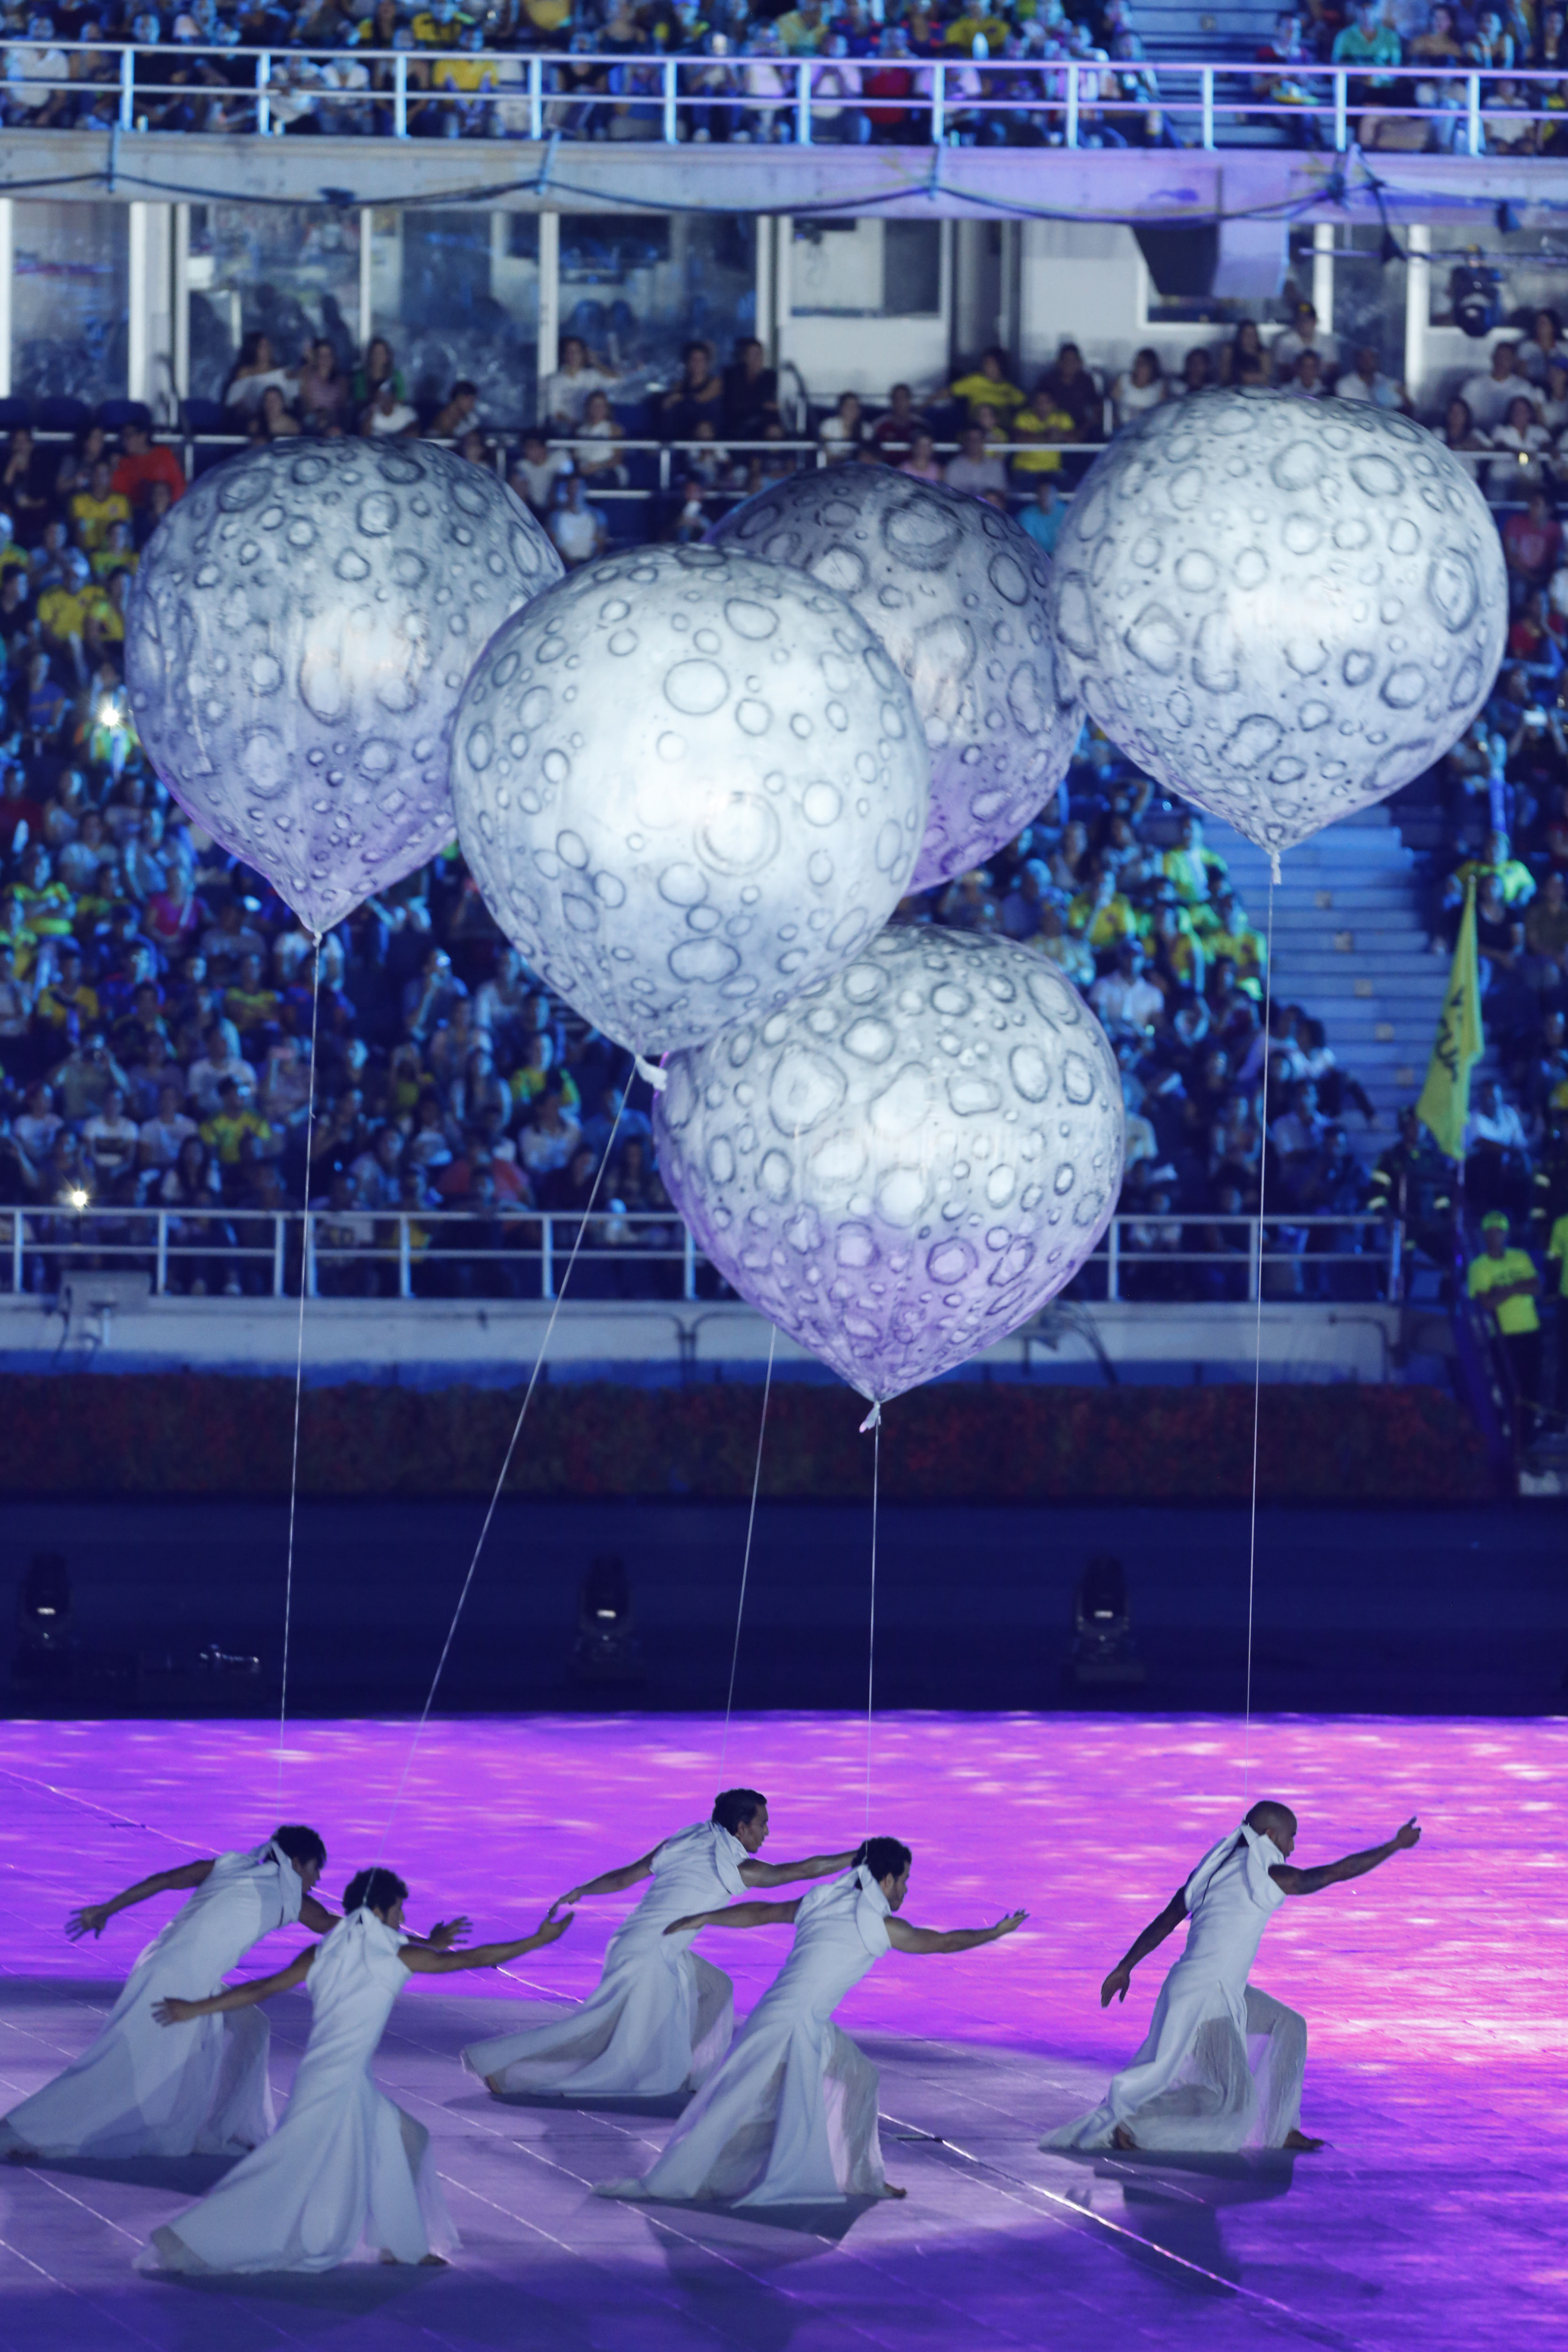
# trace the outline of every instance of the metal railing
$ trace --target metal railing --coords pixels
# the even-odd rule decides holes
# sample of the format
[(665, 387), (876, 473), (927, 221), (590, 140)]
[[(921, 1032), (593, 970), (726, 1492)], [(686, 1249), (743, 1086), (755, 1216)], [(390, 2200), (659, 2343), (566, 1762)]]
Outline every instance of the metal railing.
[[(499, 1202), (482, 1212), (372, 1209), (124, 1208), (94, 1204), (0, 1210), (0, 1290), (42, 1298), (95, 1271), (149, 1276), (152, 1297), (298, 1297), (302, 1263), (306, 1297), (554, 1301), (577, 1248), (570, 1291), (576, 1299), (710, 1298), (730, 1294), (673, 1213), (627, 1213), (612, 1206), (584, 1214)], [(1397, 1300), (1402, 1294), (1405, 1242), (1403, 1223), (1368, 1214), (1295, 1215), (1117, 1215), (1069, 1294), (1091, 1301), (1177, 1304), (1342, 1296)]]
[[(1535, 125), (1568, 133), (1558, 70), (1483, 68), (1460, 58), (1405, 65), (1117, 60), (731, 58), (492, 51), (209, 47), (195, 44), (125, 46), (56, 40), (1, 43), (6, 121), (132, 131), (194, 129), (251, 136), (279, 135), (308, 114), (329, 131), (382, 138), (447, 136), (449, 113), (463, 135), (542, 141), (610, 138), (677, 145), (705, 129), (715, 141), (745, 137), (801, 146), (875, 138), (885, 145), (970, 143), (1079, 148), (1168, 142), (1206, 151), (1272, 126), (1284, 141), (1339, 152), (1380, 141), (1383, 122), (1423, 121), (1438, 151), (1471, 156), (1540, 143)], [(907, 88), (865, 89), (867, 78), (907, 77)]]

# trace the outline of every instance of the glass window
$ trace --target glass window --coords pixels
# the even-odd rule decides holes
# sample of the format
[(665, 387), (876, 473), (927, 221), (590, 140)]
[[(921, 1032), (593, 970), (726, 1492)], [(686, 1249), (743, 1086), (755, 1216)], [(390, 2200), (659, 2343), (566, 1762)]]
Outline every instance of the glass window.
[(128, 215), (121, 204), (16, 201), (14, 209), (14, 273), (12, 295), (12, 383), (15, 394), (33, 399), (68, 395), (93, 404), (107, 397), (123, 397), (127, 387), (128, 320)]
[(279, 367), (296, 368), (310, 342), (323, 336), (332, 343), (340, 368), (351, 369), (358, 359), (361, 213), (357, 208), (222, 204), (191, 207), (189, 274), (190, 389), (197, 399), (220, 400), (245, 338), (259, 332), (268, 337)]
[(536, 396), (539, 297), (537, 216), (489, 210), (399, 211), (388, 208), (373, 215), (372, 304), (374, 332), (390, 341), (413, 403), (427, 416), (446, 402), (456, 381), (466, 378), (479, 387), (480, 425), (506, 431), (532, 421)]
[(794, 224), (791, 257), (791, 310), (795, 316), (934, 317), (941, 311), (942, 264), (942, 226), (941, 221), (800, 217)]
[(1431, 230), (1431, 265), (1429, 274), (1429, 317), (1431, 325), (1452, 325), (1455, 271), (1468, 268), (1494, 278), (1498, 325), (1528, 333), (1536, 310), (1551, 309), (1568, 323), (1568, 238), (1544, 235), (1539, 230), (1498, 230), (1489, 220), (1483, 243), (1478, 246), (1474, 224), (1433, 224)]
[(670, 385), (680, 373), (682, 346), (697, 339), (712, 344), (718, 367), (729, 364), (736, 341), (755, 333), (755, 222), (720, 215), (652, 215), (642, 217), (563, 215), (560, 234), (560, 331), (582, 337), (592, 352), (607, 360), (623, 379), (617, 397), (629, 401)]

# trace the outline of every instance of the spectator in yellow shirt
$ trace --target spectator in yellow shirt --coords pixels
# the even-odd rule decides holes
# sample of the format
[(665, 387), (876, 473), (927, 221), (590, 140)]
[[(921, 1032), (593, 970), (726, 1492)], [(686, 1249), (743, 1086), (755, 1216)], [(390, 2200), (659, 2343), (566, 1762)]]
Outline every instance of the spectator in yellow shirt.
[(254, 1139), (258, 1146), (269, 1145), (274, 1139), (269, 1122), (242, 1100), (237, 1082), (230, 1077), (219, 1085), (219, 1109), (200, 1125), (199, 1137), (214, 1153), (222, 1170), (237, 1171), (247, 1155), (247, 1139)]
[(1508, 1214), (1497, 1209), (1482, 1219), (1483, 1253), (1469, 1263), (1467, 1275), (1467, 1295), (1480, 1303), (1482, 1313), (1489, 1317), (1510, 1360), (1523, 1435), (1531, 1435), (1541, 1401), (1542, 1333), (1536, 1301), (1542, 1280), (1528, 1252), (1509, 1246), (1510, 1227)]
[(798, 5), (778, 18), (773, 28), (783, 50), (789, 56), (815, 55), (828, 34), (821, 0), (798, 0)]
[(36, 1017), (64, 1037), (73, 1013), (77, 1017), (79, 1032), (97, 1026), (100, 1016), (100, 1000), (95, 990), (84, 980), (82, 956), (68, 949), (60, 955), (58, 976), (39, 993), (35, 1009)]
[(1011, 460), (1015, 472), (1030, 477), (1060, 473), (1063, 462), (1058, 445), (1074, 439), (1074, 419), (1047, 398), (1037, 397), (1026, 403), (1012, 417), (1009, 438), (1035, 445), (1016, 454)]
[(111, 488), (111, 467), (107, 460), (100, 459), (91, 469), (89, 488), (73, 495), (68, 505), (77, 545), (89, 553), (104, 545), (110, 527), (119, 522), (129, 528), (132, 520), (130, 499)]
[(965, 0), (962, 13), (949, 24), (943, 36), (943, 46), (953, 48), (965, 56), (973, 56), (973, 39), (982, 36), (986, 41), (988, 55), (1000, 58), (1010, 29), (1006, 22), (990, 13), (984, 0)]
[(1551, 1230), (1547, 1253), (1549, 1264), (1556, 1263), (1558, 1286), (1556, 1298), (1556, 1362), (1555, 1403), (1561, 1412), (1568, 1404), (1568, 1213), (1557, 1218)]
[(1112, 955), (1124, 940), (1137, 937), (1137, 919), (1130, 901), (1118, 890), (1115, 872), (1108, 866), (1097, 866), (1091, 886), (1073, 898), (1067, 911), (1068, 930), (1086, 940), (1097, 954)]
[(976, 411), (981, 404), (988, 404), (999, 417), (1010, 423), (1013, 414), (1026, 405), (1025, 393), (1007, 377), (1007, 353), (999, 347), (991, 347), (983, 353), (978, 368), (952, 381), (946, 388), (945, 398), (964, 400), (971, 423), (977, 421)]
[[(124, 572), (133, 576), (139, 566), (139, 553), (131, 546), (131, 526), (115, 521), (109, 526), (103, 542), (92, 551), (89, 559), (92, 576), (105, 583), (117, 572)], [(4, 555), (0, 552), (0, 567), (4, 567)]]
[(1177, 846), (1166, 852), (1162, 861), (1163, 875), (1174, 884), (1180, 899), (1190, 907), (1203, 905), (1209, 900), (1214, 886), (1225, 879), (1227, 871), (1224, 859), (1205, 846), (1201, 820), (1190, 814), (1182, 821)]

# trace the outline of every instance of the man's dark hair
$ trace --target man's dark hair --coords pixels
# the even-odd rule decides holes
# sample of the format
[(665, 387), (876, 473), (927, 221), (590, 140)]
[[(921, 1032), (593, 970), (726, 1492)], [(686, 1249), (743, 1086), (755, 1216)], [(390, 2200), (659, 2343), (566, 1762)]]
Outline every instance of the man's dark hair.
[(310, 1827), (297, 1824), (285, 1824), (276, 1830), (271, 1840), (289, 1860), (299, 1863), (314, 1863), (324, 1868), (327, 1859), (327, 1851), (323, 1841), (318, 1832)]
[(900, 1878), (912, 1864), (912, 1850), (901, 1842), (890, 1837), (878, 1837), (866, 1840), (856, 1853), (856, 1865), (864, 1865), (878, 1881), (890, 1877), (896, 1879)]
[(343, 1895), (344, 1916), (362, 1907), (369, 1907), (383, 1914), (409, 1895), (407, 1885), (395, 1873), (385, 1867), (377, 1866), (359, 1872), (351, 1881)]
[(1276, 1801), (1260, 1801), (1250, 1808), (1246, 1817), (1247, 1825), (1260, 1835), (1271, 1835), (1275, 1828), (1287, 1827), (1293, 1832), (1298, 1826), (1297, 1818), (1289, 1808)]
[(468, 379), (459, 379), (453, 384), (450, 398), (455, 399), (467, 395), (478, 396), (478, 385)]
[(761, 1792), (746, 1788), (736, 1788), (721, 1791), (716, 1798), (711, 1817), (712, 1822), (733, 1835), (767, 1806), (767, 1800)]

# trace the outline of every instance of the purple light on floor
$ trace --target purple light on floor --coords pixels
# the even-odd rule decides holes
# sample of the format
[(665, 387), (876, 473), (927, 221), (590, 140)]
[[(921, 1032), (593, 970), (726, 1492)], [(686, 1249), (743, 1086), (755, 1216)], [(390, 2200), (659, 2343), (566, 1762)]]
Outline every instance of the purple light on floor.
[[(1568, 1759), (1568, 1723), (1292, 1718), (1253, 1723), (1247, 1790), (1289, 1801), (1301, 1819), (1299, 1861), (1321, 1860), (1384, 1838), (1411, 1812), (1425, 1823), (1424, 1844), (1363, 1883), (1285, 1906), (1268, 1931), (1257, 1980), (1305, 2012), (1311, 2031), (1304, 2121), (1334, 2143), (1285, 2197), (1221, 2216), (1243, 2277), (1346, 2344), (1488, 2346), (1534, 2325), (1568, 2280), (1550, 2182), (1563, 2179), (1566, 2053), (1560, 1973), (1566, 1916), (1555, 1824)], [(884, 2095), (934, 2131), (981, 2079), (1010, 2082), (1019, 2115), (1007, 2159), (1048, 2199), (1035, 2227), (1045, 2252), (1062, 2237), (1050, 2211), (1081, 2176), (1034, 2151), (1030, 2134), (1084, 2105), (1144, 2032), (1161, 1967), (1147, 1963), (1124, 2010), (1099, 2011), (1100, 1978), (1243, 1807), (1243, 1729), (1233, 1720), (899, 1715), (872, 1727), (872, 1822), (916, 1849), (909, 1916), (927, 1925), (962, 1925), (1025, 1905), (1030, 1925), (1006, 1944), (955, 1960), (887, 1959), (858, 1987), (840, 2016), (884, 2066)], [(424, 1733), (390, 1837), (387, 1818), (410, 1748), (407, 1723), (300, 1722), (285, 1735), (281, 1815), (319, 1826), (330, 1845), (329, 1891), (379, 1854), (410, 1880), (414, 1923), (466, 1911), (484, 1936), (529, 1926), (562, 1890), (706, 1812), (718, 1782), (722, 1725), (709, 1717), (439, 1720)], [(277, 1815), (277, 1731), (255, 1723), (0, 1724), (0, 1966), (42, 1996), (120, 1977), (168, 1905), (112, 1923), (101, 1943), (70, 1947), (60, 1931), (66, 1912), (173, 1860), (260, 1837)], [(731, 1724), (723, 1779), (761, 1787), (772, 1801), (772, 1857), (854, 1843), (865, 1815), (866, 1722), (843, 1716), (769, 1715)], [(516, 1976), (416, 1984), (410, 2002), (581, 1997), (626, 1904), (586, 1906), (563, 1944), (521, 1963)], [(782, 1937), (710, 1937), (708, 1955), (734, 1975), (742, 2013), (783, 1957)], [(1155, 2330), (1159, 2342), (1252, 2342), (1228, 2303), (1205, 2323), (1174, 2305)], [(1150, 2326), (1149, 2289), (1109, 2256), (1100, 2315)], [(37, 2059), (1, 1997), (7, 2098), (36, 2081)], [(465, 2133), (493, 2128), (455, 2069), (432, 2079)], [(967, 2242), (936, 2231), (929, 2201), (912, 2201), (888, 2246)], [(642, 2247), (649, 2224), (591, 2215), (599, 2240)], [(895, 2228), (885, 2210), (856, 2227), (837, 2262)], [(122, 2232), (145, 2221), (127, 2189), (115, 2210)], [(254, 1967), (275, 1965), (296, 1934), (257, 1951)], [(1024, 2340), (998, 2326), (950, 2342)], [(814, 2323), (802, 2344), (838, 2344)], [(878, 2341), (924, 2342), (923, 2326)]]

